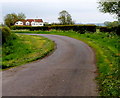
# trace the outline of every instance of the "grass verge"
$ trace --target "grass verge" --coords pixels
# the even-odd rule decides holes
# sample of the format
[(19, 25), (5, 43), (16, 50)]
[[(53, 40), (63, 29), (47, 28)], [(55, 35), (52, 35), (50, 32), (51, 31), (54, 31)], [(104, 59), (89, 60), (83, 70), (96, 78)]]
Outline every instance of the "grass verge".
[(55, 45), (54, 42), (44, 37), (38, 36), (25, 35), (21, 34), (16, 34), (17, 38), (13, 40), (11, 40), (3, 45), (2, 50), (2, 69), (4, 69), (8, 68), (13, 67), (24, 64), (28, 62), (30, 62), (44, 57), (53, 50)]
[(99, 91), (101, 96), (120, 96), (119, 90), (120, 84), (119, 86), (120, 80), (120, 70), (119, 72), (120, 66), (120, 51), (117, 50), (120, 49), (120, 45), (119, 41), (120, 37), (114, 34), (110, 33), (101, 33), (103, 32), (90, 33), (80, 34), (76, 32), (72, 31), (59, 31), (53, 30), (51, 31), (15, 31), (13, 32), (20, 33), (30, 33), (47, 34), (51, 34), (67, 36), (80, 40), (84, 41), (86, 43), (94, 49), (96, 53), (97, 62), (98, 74), (97, 78), (96, 78), (98, 82), (99, 86)]

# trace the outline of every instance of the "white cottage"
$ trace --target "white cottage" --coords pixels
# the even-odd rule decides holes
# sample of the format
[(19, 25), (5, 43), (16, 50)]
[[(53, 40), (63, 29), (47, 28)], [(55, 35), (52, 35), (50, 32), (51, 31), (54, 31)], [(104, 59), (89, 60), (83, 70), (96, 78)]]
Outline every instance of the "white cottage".
[(18, 21), (14, 24), (17, 25), (24, 25), (22, 21)]
[(23, 26), (21, 25), (30, 26), (44, 26), (43, 20), (41, 19), (27, 19), (25, 20), (18, 21), (14, 24), (17, 25)]

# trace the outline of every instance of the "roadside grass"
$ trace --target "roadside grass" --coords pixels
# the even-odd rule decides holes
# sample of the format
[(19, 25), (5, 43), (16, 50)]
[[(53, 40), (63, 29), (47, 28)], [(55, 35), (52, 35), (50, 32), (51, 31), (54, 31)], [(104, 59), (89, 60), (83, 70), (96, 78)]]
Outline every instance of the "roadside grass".
[(21, 34), (16, 34), (17, 39), (11, 40), (6, 43), (2, 46), (2, 69), (4, 69), (8, 68), (13, 67), (24, 64), (28, 62), (29, 62), (42, 58), (52, 51), (54, 49), (55, 43), (52, 41), (44, 37), (40, 36), (25, 35)]
[(112, 33), (105, 33), (97, 31), (96, 33), (90, 33), (80, 34), (76, 32), (72, 31), (59, 31), (53, 30), (51, 31), (13, 31), (16, 33), (30, 33), (47, 34), (51, 34), (67, 36), (80, 40), (81, 40), (86, 43), (93, 48), (94, 52), (95, 50), (97, 60), (96, 63), (98, 70), (96, 80), (98, 81), (99, 87), (99, 92), (101, 96), (120, 96), (119, 90), (120, 88), (120, 70), (119, 72), (120, 66), (120, 51), (117, 50), (120, 49), (120, 36), (118, 36)]

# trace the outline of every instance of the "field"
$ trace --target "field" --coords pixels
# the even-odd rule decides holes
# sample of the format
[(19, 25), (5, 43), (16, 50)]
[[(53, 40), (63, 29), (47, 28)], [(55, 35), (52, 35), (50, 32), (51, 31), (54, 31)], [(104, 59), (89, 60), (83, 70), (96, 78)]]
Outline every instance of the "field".
[(91, 47), (92, 47), (96, 54), (96, 64), (98, 69), (96, 73), (98, 76), (97, 75), (96, 79), (99, 85), (99, 91), (101, 96), (120, 96), (119, 90), (120, 76), (119, 70), (120, 68), (120, 51), (117, 50), (120, 49), (120, 45), (119, 40), (120, 42), (120, 36), (118, 36), (112, 33), (105, 33), (97, 31), (96, 33), (90, 33), (80, 34), (76, 32), (72, 31), (60, 31), (52, 30), (50, 31), (13, 31), (16, 33), (30, 33), (47, 34), (51, 34), (67, 36), (80, 40), (84, 41), (86, 43)]
[(54, 42), (46, 38), (39, 36), (24, 35), (20, 34), (16, 34), (17, 38), (13, 40), (11, 40), (4, 44), (2, 48), (2, 69), (4, 69), (17, 66), (20, 65), (36, 60), (42, 58), (52, 51), (53, 49), (54, 51), (54, 46), (55, 46)]

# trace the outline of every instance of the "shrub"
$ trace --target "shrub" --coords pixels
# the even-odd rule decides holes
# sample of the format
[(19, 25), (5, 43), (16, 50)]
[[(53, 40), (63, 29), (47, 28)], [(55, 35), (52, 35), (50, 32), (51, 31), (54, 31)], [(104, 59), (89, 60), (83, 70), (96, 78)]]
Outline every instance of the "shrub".
[(0, 47), (2, 44), (2, 30), (0, 26)]
[(82, 34), (86, 32), (96, 32), (96, 25), (79, 25), (75, 26), (73, 30), (78, 32)]
[(119, 26), (113, 27), (112, 28), (113, 33), (114, 32), (118, 35), (120, 35), (120, 25)]
[(51, 29), (60, 30), (66, 31), (67, 30), (71, 30), (76, 31), (83, 34), (84, 33), (87, 31), (90, 32), (96, 32), (96, 26), (94, 25), (57, 25), (55, 26), (51, 26)]
[(20, 30), (24, 29), (29, 30), (31, 29), (31, 26), (11, 26), (11, 29), (14, 30)]
[(111, 27), (103, 26), (105, 27), (100, 26), (102, 27), (99, 27), (100, 32), (111, 32)]
[(14, 30), (28, 30), (32, 31), (39, 30), (44, 30), (42, 31), (47, 30), (48, 30), (48, 26), (39, 26), (35, 27), (27, 26), (12, 26), (11, 29)]
[(55, 25), (57, 26), (53, 25), (55, 26), (51, 26), (51, 29), (60, 30), (71, 30), (76, 31), (80, 33), (82, 33), (86, 31), (91, 32), (95, 32), (96, 30), (96, 26), (94, 25)]
[(2, 43), (4, 43), (8, 41), (11, 35), (10, 29), (7, 27), (1, 27), (0, 30), (1, 33), (2, 31)]
[(116, 35), (120, 35), (119, 30), (120, 32), (120, 25), (118, 26), (110, 27), (104, 26), (106, 27), (99, 27), (100, 32), (110, 32), (108, 33), (112, 32), (118, 34)]
[(16, 39), (18, 37), (13, 33), (11, 33), (11, 31), (9, 27), (1, 27), (0, 30), (1, 36), (2, 34), (1, 43), (0, 44), (9, 43), (11, 42), (9, 41)]
[(48, 26), (41, 26), (37, 27), (32, 27), (28, 30), (33, 31), (40, 30), (44, 31), (49, 30)]
[(73, 30), (74, 26), (75, 25), (54, 25), (50, 27), (51, 29), (60, 30)]

